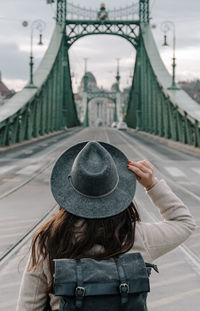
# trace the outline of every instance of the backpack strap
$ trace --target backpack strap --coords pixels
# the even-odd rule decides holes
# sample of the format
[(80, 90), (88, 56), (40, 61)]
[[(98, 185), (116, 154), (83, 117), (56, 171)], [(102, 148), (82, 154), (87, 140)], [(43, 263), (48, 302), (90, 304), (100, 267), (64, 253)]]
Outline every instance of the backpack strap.
[(77, 286), (75, 290), (76, 302), (76, 307), (80, 309), (82, 306), (83, 300), (85, 293), (85, 288), (83, 286), (83, 280), (81, 264), (80, 260), (77, 260), (76, 269), (77, 282)]
[(115, 260), (116, 265), (119, 277), (120, 282), (119, 289), (121, 296), (121, 304), (126, 304), (128, 301), (129, 286), (126, 280), (126, 276), (124, 270), (123, 265), (121, 265), (118, 259), (118, 258), (113, 259)]
[(52, 311), (50, 303), (50, 297), (51, 296), (47, 295), (47, 299), (45, 309), (44, 311)]
[(158, 274), (159, 272), (157, 265), (149, 263), (145, 263), (147, 269), (148, 275), (149, 277), (151, 273), (151, 269), (153, 268)]

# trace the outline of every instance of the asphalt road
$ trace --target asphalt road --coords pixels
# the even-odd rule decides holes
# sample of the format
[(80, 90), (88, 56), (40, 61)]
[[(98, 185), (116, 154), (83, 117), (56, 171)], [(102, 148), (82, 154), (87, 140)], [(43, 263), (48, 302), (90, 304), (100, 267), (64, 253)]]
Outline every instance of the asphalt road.
[[(180, 247), (157, 260), (160, 274), (152, 273), (151, 282), (151, 292), (148, 299), (149, 311), (157, 310), (161, 311), (180, 311), (198, 310), (200, 303), (200, 197), (200, 159), (182, 152), (170, 148), (131, 131), (121, 132), (115, 129), (98, 128), (88, 128), (83, 130), (74, 129), (63, 134), (16, 148), (0, 154), (0, 210), (1, 214), (0, 221), (0, 256), (2, 260), (0, 266), (0, 310), (9, 311), (15, 310), (20, 281), (30, 244), (31, 230), (54, 211), (55, 202), (50, 192), (49, 184), (50, 174), (55, 160), (64, 150), (76, 143), (89, 140), (98, 140), (110, 143), (124, 151), (129, 159), (137, 160), (146, 159), (152, 162), (155, 168), (155, 175), (159, 178), (164, 178), (173, 190), (189, 207), (196, 220), (198, 227), (193, 236)], [(161, 217), (146, 195), (142, 186), (137, 186), (136, 199), (141, 216), (144, 221), (155, 221)], [(18, 248), (11, 250), (18, 242)]]

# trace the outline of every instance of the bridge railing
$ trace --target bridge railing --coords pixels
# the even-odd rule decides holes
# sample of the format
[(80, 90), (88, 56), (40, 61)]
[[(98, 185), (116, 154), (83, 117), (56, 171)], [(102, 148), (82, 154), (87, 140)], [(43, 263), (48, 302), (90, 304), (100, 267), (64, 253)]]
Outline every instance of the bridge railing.
[[(139, 0), (133, 0), (135, 1), (131, 4), (125, 7), (121, 7), (117, 9), (109, 9), (105, 8), (108, 14), (108, 18), (106, 19), (113, 20), (138, 20), (139, 18), (138, 8), (139, 6)], [(88, 20), (93, 21), (97, 20), (97, 16), (98, 10), (91, 9), (85, 8), (85, 7), (73, 4), (74, 3), (67, 2), (67, 8), (66, 12), (67, 20)]]
[[(54, 31), (50, 44), (39, 66), (34, 75), (34, 83), (37, 88), (25, 88), (14, 96), (0, 108), (0, 146), (9, 145), (56, 131), (61, 130), (67, 126), (77, 125), (78, 122), (72, 96), (72, 91), (69, 86), (71, 86), (68, 57), (63, 28), (57, 24)], [(67, 100), (70, 107), (66, 108), (66, 100)]]
[(152, 34), (150, 24), (143, 24), (141, 27), (141, 31), (140, 46), (137, 53), (133, 83), (127, 113), (126, 120), (129, 126), (163, 137), (194, 146), (200, 147), (200, 105), (193, 100), (182, 90), (169, 90), (172, 80), (171, 76), (166, 69), (161, 59)]

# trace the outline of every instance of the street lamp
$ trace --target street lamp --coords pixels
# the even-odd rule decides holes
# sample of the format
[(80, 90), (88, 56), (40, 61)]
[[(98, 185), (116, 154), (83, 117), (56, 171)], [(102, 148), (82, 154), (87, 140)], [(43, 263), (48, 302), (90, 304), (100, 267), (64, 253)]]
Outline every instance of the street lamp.
[(119, 86), (120, 82), (120, 71), (119, 66), (120, 58), (115, 59), (117, 60), (117, 72), (116, 76), (117, 86), (117, 92), (121, 91), (120, 90)]
[[(39, 33), (39, 40), (38, 45), (43, 45), (42, 38), (42, 33), (45, 28), (45, 24), (46, 25), (44, 21), (40, 19), (33, 21), (31, 25), (31, 30), (30, 47), (30, 64), (29, 62), (30, 70), (30, 77), (29, 84), (25, 87), (28, 88), (38, 88), (34, 85), (33, 78), (33, 64), (34, 66), (33, 57), (33, 36), (34, 30), (37, 30)], [(23, 22), (22, 24), (25, 28), (28, 24), (27, 22)]]
[(175, 76), (176, 60), (175, 54), (176, 44), (175, 28), (175, 24), (171, 21), (166, 21), (161, 24), (161, 30), (164, 34), (164, 41), (163, 46), (167, 47), (168, 46), (167, 39), (167, 32), (172, 29), (173, 33), (173, 47), (172, 70), (172, 83), (170, 87), (167, 89), (174, 90), (179, 90), (179, 89), (176, 84), (175, 80)]

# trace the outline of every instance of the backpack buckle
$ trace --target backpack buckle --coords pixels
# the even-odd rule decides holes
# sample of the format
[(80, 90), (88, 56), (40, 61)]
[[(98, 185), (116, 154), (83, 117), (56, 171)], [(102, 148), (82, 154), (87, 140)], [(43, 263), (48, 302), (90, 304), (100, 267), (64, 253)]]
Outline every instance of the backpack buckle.
[(79, 286), (77, 287), (76, 287), (75, 291), (75, 295), (79, 297), (83, 297), (85, 294), (85, 288)]
[(120, 293), (123, 294), (128, 294), (129, 292), (129, 285), (126, 283), (122, 283), (121, 285), (120, 283), (119, 290), (120, 288)]

